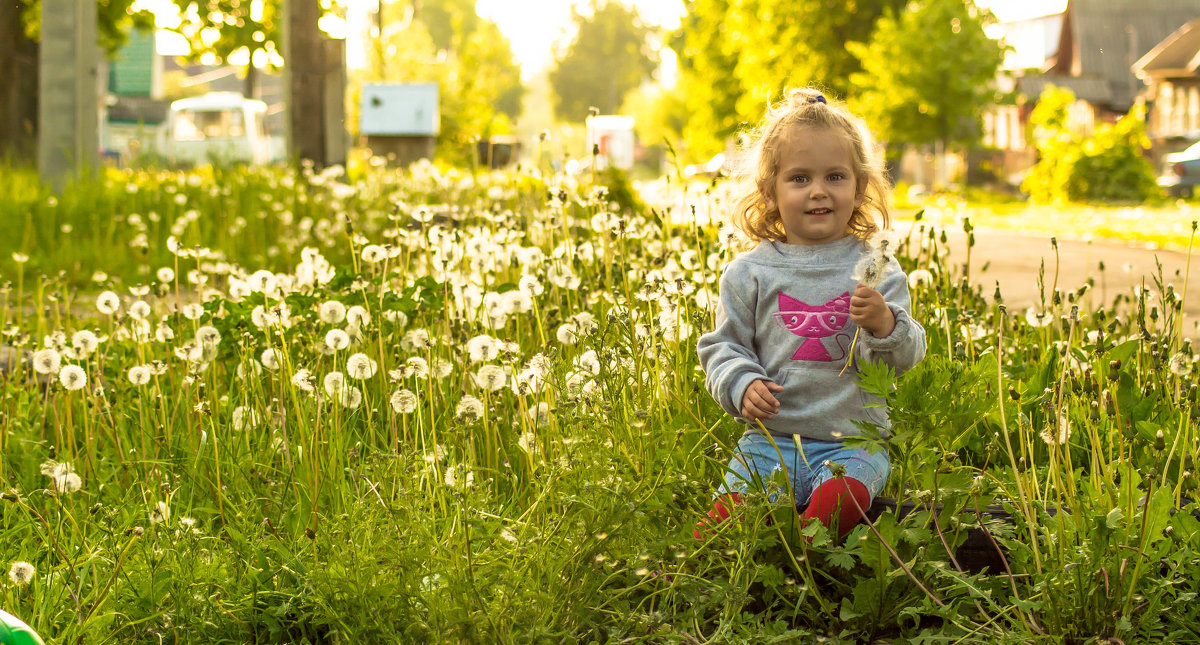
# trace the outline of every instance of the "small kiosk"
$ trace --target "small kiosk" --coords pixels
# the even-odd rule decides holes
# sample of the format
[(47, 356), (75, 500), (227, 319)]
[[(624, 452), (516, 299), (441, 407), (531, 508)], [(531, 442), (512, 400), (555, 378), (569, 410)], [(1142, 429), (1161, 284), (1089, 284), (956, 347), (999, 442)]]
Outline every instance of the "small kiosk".
[(388, 158), (393, 164), (408, 165), (420, 159), (431, 159), (434, 155), (436, 137), (440, 129), (439, 100), (439, 86), (435, 83), (384, 83), (364, 85), (362, 89), (360, 133), (366, 137), (366, 144), (374, 154)]

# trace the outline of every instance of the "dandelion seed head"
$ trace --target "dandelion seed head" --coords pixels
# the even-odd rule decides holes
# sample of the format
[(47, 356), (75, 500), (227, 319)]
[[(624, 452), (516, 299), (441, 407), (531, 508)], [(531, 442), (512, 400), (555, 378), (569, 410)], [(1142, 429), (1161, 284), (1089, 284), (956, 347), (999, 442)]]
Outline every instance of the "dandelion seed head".
[(416, 410), (418, 402), (416, 395), (408, 389), (401, 389), (394, 392), (391, 396), (389, 401), (392, 408), (397, 414), (410, 414)]
[(339, 371), (333, 371), (326, 374), (323, 380), (323, 384), (326, 394), (335, 395), (342, 391), (346, 386), (345, 375)]
[(475, 382), (478, 387), (488, 391), (496, 391), (504, 387), (506, 379), (506, 375), (503, 369), (495, 365), (485, 365), (480, 367), (478, 371), (475, 375)]
[(354, 409), (358, 408), (362, 401), (363, 397), (361, 390), (354, 386), (344, 386), (341, 391), (338, 399), (340, 404), (344, 407), (350, 409)]
[(472, 396), (468, 395), (463, 397), (457, 405), (455, 412), (455, 418), (462, 422), (469, 423), (473, 423), (482, 418), (485, 410), (483, 403), (478, 399)]
[(13, 584), (17, 586), (24, 586), (30, 583), (33, 579), (35, 575), (35, 568), (31, 563), (24, 561), (15, 561), (11, 563), (8, 575)]
[(69, 391), (78, 391), (85, 387), (87, 383), (87, 375), (83, 368), (77, 365), (66, 365), (59, 370), (58, 374), (60, 383)]
[(131, 384), (139, 387), (147, 384), (152, 376), (150, 368), (146, 365), (136, 365), (128, 369), (127, 377)]
[(281, 368), (280, 354), (278, 350), (274, 348), (266, 348), (260, 355), (260, 361), (263, 367), (272, 371), (276, 371)]
[(57, 374), (61, 365), (61, 357), (58, 351), (51, 348), (46, 348), (34, 353), (32, 362), (35, 372), (45, 375), (50, 375)]
[(363, 353), (355, 353), (348, 358), (346, 372), (351, 378), (362, 380), (368, 379), (374, 376), (378, 368), (377, 362)]
[(112, 291), (104, 291), (97, 297), (96, 304), (97, 308), (102, 314), (111, 315), (115, 314), (120, 308), (120, 300), (118, 295)]
[(297, 388), (305, 392), (310, 393), (315, 392), (315, 387), (314, 383), (315, 379), (311, 371), (305, 368), (300, 368), (294, 373), (291, 379), (291, 383)]
[(168, 505), (163, 501), (159, 501), (148, 511), (148, 519), (151, 524), (163, 523), (167, 521), (169, 516)]
[(499, 344), (495, 339), (487, 335), (480, 335), (470, 339), (467, 343), (467, 352), (470, 361), (474, 363), (494, 360), (498, 356), (499, 350)]
[(320, 307), (319, 312), (319, 317), (322, 322), (328, 324), (337, 324), (343, 321), (346, 317), (346, 306), (340, 302), (335, 300), (324, 302)]
[(339, 351), (347, 348), (350, 343), (350, 337), (343, 329), (330, 329), (325, 336), (325, 344), (335, 351)]
[(575, 324), (568, 322), (560, 325), (556, 332), (556, 337), (559, 342), (565, 345), (570, 345), (575, 343), (578, 339), (579, 331)]

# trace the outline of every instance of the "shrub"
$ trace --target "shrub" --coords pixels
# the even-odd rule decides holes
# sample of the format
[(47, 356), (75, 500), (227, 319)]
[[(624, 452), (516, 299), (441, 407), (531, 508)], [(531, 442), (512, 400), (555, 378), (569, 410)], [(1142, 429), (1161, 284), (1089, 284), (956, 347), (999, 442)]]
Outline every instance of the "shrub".
[(1029, 120), (1040, 159), (1021, 186), (1035, 202), (1048, 203), (1063, 201), (1143, 201), (1158, 195), (1152, 164), (1141, 154), (1148, 146), (1144, 124), (1144, 106), (1138, 105), (1114, 124), (1101, 124), (1091, 136), (1074, 135), (1068, 128), (1068, 110), (1075, 97), (1071, 91), (1050, 86), (1042, 94)]

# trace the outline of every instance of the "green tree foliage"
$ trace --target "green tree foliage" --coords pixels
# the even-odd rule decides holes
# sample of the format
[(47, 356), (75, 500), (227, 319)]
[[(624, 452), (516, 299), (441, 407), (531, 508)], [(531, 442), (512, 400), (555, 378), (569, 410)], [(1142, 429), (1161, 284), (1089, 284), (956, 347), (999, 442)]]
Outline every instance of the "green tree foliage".
[(282, 55), (282, 48), (279, 44), (281, 13), (280, 0), (262, 0), (258, 3), (241, 0), (171, 0), (180, 11), (181, 21), (173, 30), (187, 38), (192, 52), (184, 58), (192, 62), (197, 62), (210, 55), (219, 63), (228, 63), (231, 56), (245, 56), (248, 62), (245, 66), (245, 96), (258, 96), (257, 68), (270, 68), (271, 55)]
[(524, 90), (509, 42), (496, 24), (475, 16), (473, 4), (462, 0), (424, 0), (420, 5), (401, 2), (383, 3), (382, 31), (374, 36), (369, 44), (368, 67), (351, 76), (352, 116), (357, 113), (356, 99), (363, 83), (392, 82), (434, 82), (439, 84), (440, 121), (441, 129), (438, 144), (439, 157), (462, 162), (471, 152), (471, 143), (476, 139), (510, 132), (512, 122), (520, 115)]
[(1143, 154), (1150, 144), (1145, 132), (1144, 106), (1138, 104), (1115, 124), (1100, 124), (1090, 136), (1076, 135), (1069, 128), (1069, 109), (1075, 98), (1070, 90), (1049, 86), (1042, 94), (1030, 118), (1034, 142), (1039, 154), (1039, 160), (1021, 186), (1035, 202), (1050, 203), (1065, 201), (1141, 202), (1158, 194), (1153, 167)]
[(744, 125), (758, 121), (769, 98), (778, 96), (787, 87), (816, 85), (837, 96), (853, 96), (855, 90), (850, 77), (861, 69), (860, 61), (847, 51), (845, 42), (866, 41), (877, 19), (887, 10), (899, 10), (906, 0), (853, 0), (845, 3), (826, 0), (797, 0), (788, 4), (763, 0), (686, 0), (687, 14), (670, 43), (680, 57), (681, 79), (690, 98), (685, 139), (692, 156), (706, 156), (723, 148), (725, 140)]
[(578, 31), (549, 74), (556, 114), (564, 121), (581, 122), (593, 106), (603, 113), (614, 113), (621, 107), (627, 94), (649, 78), (657, 65), (657, 54), (651, 50), (648, 41), (650, 31), (642, 22), (636, 11), (615, 0), (592, 0), (590, 16), (574, 9), (573, 18)]
[(864, 116), (876, 134), (891, 144), (929, 144), (941, 141), (947, 148), (977, 144), (982, 135), (982, 108), (1002, 100), (995, 88), (994, 80), (1004, 55), (1003, 47), (985, 34), (984, 27), (992, 18), (990, 12), (982, 11), (970, 0), (913, 0), (897, 15), (890, 12), (878, 21), (868, 44), (849, 43), (847, 48), (862, 61), (863, 71), (852, 75), (851, 80), (859, 90), (849, 98), (852, 108)]
[[(152, 13), (143, 9), (135, 11), (131, 8), (136, 0), (96, 0), (97, 8), (97, 33), (98, 42), (110, 56), (123, 46), (127, 39), (131, 29), (148, 30), (154, 28), (154, 17)], [(34, 41), (40, 41), (41, 17), (42, 4), (40, 0), (22, 0), (15, 3), (24, 7), (22, 18), (26, 35)]]

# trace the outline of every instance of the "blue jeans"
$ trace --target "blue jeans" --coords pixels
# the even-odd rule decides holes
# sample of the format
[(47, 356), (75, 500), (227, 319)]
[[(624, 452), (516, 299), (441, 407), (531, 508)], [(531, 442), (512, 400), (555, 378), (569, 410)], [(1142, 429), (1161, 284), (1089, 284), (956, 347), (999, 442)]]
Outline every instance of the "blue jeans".
[(775, 471), (781, 471), (790, 481), (797, 507), (807, 506), (814, 490), (824, 482), (834, 478), (830, 468), (824, 462), (831, 461), (845, 465), (845, 476), (863, 482), (873, 500), (883, 489), (891, 470), (890, 462), (886, 449), (872, 453), (863, 448), (846, 448), (841, 441), (825, 441), (797, 437), (801, 443), (803, 455), (791, 436), (772, 436), (775, 446), (761, 432), (752, 432), (742, 436), (728, 467), (723, 484), (717, 489), (718, 496), (733, 492), (745, 493), (751, 486), (767, 492), (770, 500), (775, 502), (775, 494), (766, 489)]

